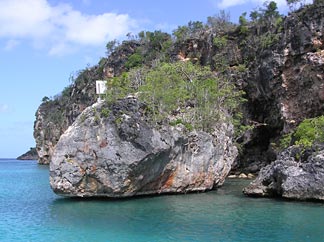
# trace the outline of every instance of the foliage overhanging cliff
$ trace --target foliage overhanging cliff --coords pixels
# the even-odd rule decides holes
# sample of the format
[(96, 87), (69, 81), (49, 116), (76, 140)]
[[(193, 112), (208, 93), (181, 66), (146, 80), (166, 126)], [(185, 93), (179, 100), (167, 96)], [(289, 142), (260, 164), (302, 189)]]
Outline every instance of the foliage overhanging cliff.
[[(291, 131), (304, 119), (321, 115), (324, 110), (323, 74), (324, 56), (324, 39), (323, 35), (324, 9), (323, 3), (318, 2), (303, 8), (284, 17), (279, 14), (273, 2), (268, 3), (260, 10), (251, 12), (249, 21), (245, 13), (241, 15), (238, 25), (231, 23), (228, 14), (221, 12), (217, 15), (207, 19), (207, 23), (191, 22), (186, 26), (180, 26), (171, 35), (160, 31), (148, 32), (144, 31), (135, 36), (129, 35), (129, 40), (119, 43), (112, 41), (106, 43), (108, 58), (102, 58), (96, 66), (83, 70), (70, 86), (64, 89), (62, 94), (52, 99), (44, 98), (36, 114), (34, 134), (40, 164), (49, 164), (55, 146), (61, 135), (74, 121), (81, 112), (96, 101), (95, 88), (95, 80), (101, 79), (108, 80), (109, 90), (115, 90), (108, 97), (108, 101), (116, 99), (131, 93), (146, 93), (155, 89), (156, 96), (148, 95), (143, 97), (144, 101), (151, 102), (153, 109), (159, 101), (158, 112), (151, 110), (155, 114), (154, 119), (158, 122), (162, 120), (160, 114), (171, 112), (175, 119), (169, 122), (181, 122), (190, 127), (206, 129), (219, 115), (219, 103), (225, 101), (226, 113), (232, 113), (237, 127), (236, 142), (240, 144), (241, 152), (237, 163), (237, 167), (247, 167), (252, 170), (260, 169), (259, 163), (268, 163), (275, 158), (277, 145), (281, 136)], [(193, 87), (203, 87), (194, 82), (202, 79), (214, 81), (204, 83), (209, 86), (194, 93)], [(175, 93), (164, 94), (168, 82), (177, 79), (179, 83), (171, 88)], [(198, 107), (192, 116), (181, 115), (184, 108)], [(160, 73), (165, 73), (166, 79), (161, 78)], [(189, 119), (195, 115), (200, 118), (194, 120)], [(220, 84), (215, 91), (214, 83)], [(209, 89), (209, 94), (200, 91)], [(247, 101), (242, 103), (242, 97)], [(194, 83), (191, 87), (188, 83)]]

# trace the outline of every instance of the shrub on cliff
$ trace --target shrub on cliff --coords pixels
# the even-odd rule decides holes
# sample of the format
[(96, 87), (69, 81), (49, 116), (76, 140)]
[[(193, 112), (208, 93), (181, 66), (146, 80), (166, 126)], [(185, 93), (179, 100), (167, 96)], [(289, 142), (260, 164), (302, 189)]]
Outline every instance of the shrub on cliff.
[(299, 145), (305, 148), (309, 148), (315, 144), (316, 143), (323, 143), (324, 141), (324, 116), (320, 116), (315, 118), (306, 119), (298, 125), (295, 131), (295, 132), (286, 135), (282, 137), (281, 142), (281, 148), (285, 148), (289, 146), (290, 145)]
[(295, 140), (295, 144), (305, 146), (303, 147), (308, 147), (312, 146), (315, 142), (320, 142), (318, 143), (324, 142), (324, 115), (319, 117), (309, 119), (305, 119), (302, 123), (300, 123), (295, 132), (293, 136)]
[[(142, 68), (131, 71), (108, 81), (107, 101), (113, 103), (116, 99), (124, 97), (130, 93), (137, 93), (139, 99), (146, 103), (152, 114), (152, 118), (155, 123), (159, 123), (165, 121), (170, 114), (176, 115), (182, 113), (184, 117), (184, 122), (189, 123), (195, 128), (210, 131), (217, 121), (231, 115), (235, 111), (242, 100), (242, 92), (236, 91), (234, 85), (222, 77), (217, 76), (207, 67), (192, 64), (191, 62), (178, 62), (176, 63), (159, 63), (156, 67), (149, 69)], [(187, 111), (191, 115), (184, 115)]]

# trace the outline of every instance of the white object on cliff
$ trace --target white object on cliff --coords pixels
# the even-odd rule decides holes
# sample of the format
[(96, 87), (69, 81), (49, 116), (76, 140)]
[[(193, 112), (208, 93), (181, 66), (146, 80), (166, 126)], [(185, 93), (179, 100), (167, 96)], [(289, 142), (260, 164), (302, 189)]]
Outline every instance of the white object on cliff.
[(100, 95), (105, 94), (106, 90), (107, 90), (106, 81), (101, 80), (97, 80), (96, 83), (96, 94), (99, 95), (98, 100), (96, 101), (100, 102), (101, 100)]

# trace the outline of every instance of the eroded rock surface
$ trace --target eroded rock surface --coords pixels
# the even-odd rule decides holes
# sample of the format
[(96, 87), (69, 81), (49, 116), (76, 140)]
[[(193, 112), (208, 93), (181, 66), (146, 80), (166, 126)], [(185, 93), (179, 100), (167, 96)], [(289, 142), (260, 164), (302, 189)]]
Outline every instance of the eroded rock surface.
[(36, 119), (34, 123), (34, 136), (36, 144), (36, 149), (39, 157), (38, 162), (40, 164), (49, 164), (52, 158), (56, 143), (57, 143), (60, 137), (75, 120), (82, 111), (87, 107), (95, 103), (97, 98), (95, 94), (95, 81), (113, 77), (122, 73), (125, 69), (125, 63), (130, 55), (133, 54), (137, 44), (131, 41), (129, 43), (122, 46), (112, 53), (109, 58), (102, 58), (98, 65), (82, 70), (72, 84), (64, 89), (62, 93), (51, 99), (45, 99), (36, 112)]
[(61, 195), (83, 197), (91, 196), (124, 197), (139, 195), (167, 193), (183, 193), (197, 191), (206, 191), (222, 185), (231, 168), (232, 163), (237, 155), (237, 150), (232, 143), (232, 130), (230, 126), (222, 125), (219, 131), (211, 135), (204, 132), (188, 132), (182, 125), (174, 126), (161, 126), (155, 129), (146, 121), (145, 106), (132, 97), (120, 101), (108, 109), (105, 103), (95, 104), (85, 110), (61, 137), (56, 147), (50, 167), (50, 180), (51, 186), (55, 192)]
[(281, 197), (290, 199), (305, 200), (319, 200), (324, 201), (324, 149), (319, 150), (307, 155), (309, 157), (300, 157), (300, 147), (292, 146), (279, 155), (277, 160), (266, 167), (262, 168), (258, 176), (248, 187), (244, 188), (243, 193), (249, 196), (264, 197)]

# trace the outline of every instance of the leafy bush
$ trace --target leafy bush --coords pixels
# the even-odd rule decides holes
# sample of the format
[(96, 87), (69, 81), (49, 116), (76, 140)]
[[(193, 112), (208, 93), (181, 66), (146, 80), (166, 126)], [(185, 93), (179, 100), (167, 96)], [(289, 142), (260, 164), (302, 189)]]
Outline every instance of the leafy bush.
[(239, 26), (238, 26), (240, 34), (244, 35), (247, 34), (248, 30), (249, 30), (248, 27), (248, 20), (246, 18), (246, 14), (248, 13), (244, 12), (239, 18)]
[(125, 67), (128, 69), (140, 66), (140, 64), (141, 66), (143, 62), (143, 58), (142, 55), (138, 53), (135, 53), (131, 55), (128, 59), (125, 64)]
[(280, 148), (283, 149), (289, 146), (290, 145), (299, 145), (305, 148), (309, 148), (310, 147), (314, 144), (316, 143), (320, 143), (324, 142), (324, 116), (320, 116), (315, 118), (306, 119), (298, 125), (295, 131), (295, 132), (287, 134), (282, 137), (280, 141)]
[(129, 93), (131, 92), (130, 81), (129, 83), (128, 73), (123, 73), (121, 76), (115, 77), (108, 80), (107, 82), (106, 101), (110, 104), (114, 102), (118, 99), (123, 98)]
[(50, 101), (50, 98), (46, 96), (45, 95), (42, 99), (42, 102), (46, 102)]
[(107, 55), (109, 55), (116, 50), (116, 49), (119, 44), (117, 40), (115, 39), (116, 40), (109, 41), (106, 45)]
[(286, 134), (282, 136), (279, 142), (280, 144), (279, 143), (279, 148), (282, 149), (286, 148), (291, 145), (292, 138), (292, 134), (290, 133), (288, 134)]
[(118, 98), (122, 98), (133, 92), (137, 92), (139, 99), (146, 103), (152, 114), (152, 119), (155, 123), (159, 123), (165, 119), (179, 108), (189, 108), (191, 115), (182, 122), (189, 129), (195, 128), (210, 131), (218, 120), (224, 118), (230, 114), (237, 111), (237, 107), (242, 100), (242, 93), (235, 90), (234, 85), (227, 80), (216, 76), (208, 67), (204, 67), (187, 62), (179, 62), (175, 63), (161, 63), (150, 69), (136, 69), (136, 73), (131, 72), (125, 73), (122, 76), (114, 78), (108, 81), (107, 101), (112, 102)]
[(300, 123), (296, 130), (294, 134), (294, 138), (296, 139), (295, 144), (305, 146), (303, 147), (308, 147), (312, 146), (315, 142), (324, 142), (324, 116), (308, 119), (306, 119), (301, 123)]
[(223, 37), (214, 37), (213, 42), (213, 43), (216, 47), (220, 49), (225, 47), (227, 43), (227, 39), (226, 36), (221, 36)]

